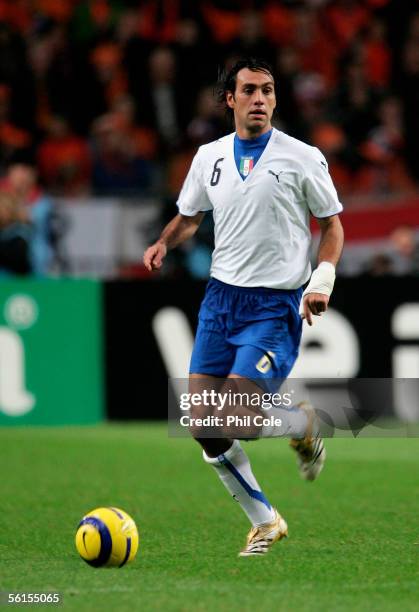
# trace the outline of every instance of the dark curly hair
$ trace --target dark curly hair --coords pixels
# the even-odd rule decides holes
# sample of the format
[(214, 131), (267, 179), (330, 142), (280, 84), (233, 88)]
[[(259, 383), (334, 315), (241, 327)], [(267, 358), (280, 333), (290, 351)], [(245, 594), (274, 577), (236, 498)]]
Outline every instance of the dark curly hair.
[(228, 106), (226, 102), (226, 96), (228, 92), (235, 93), (236, 87), (236, 78), (239, 71), (246, 68), (254, 72), (262, 72), (267, 74), (273, 78), (273, 70), (269, 63), (260, 59), (251, 57), (238, 60), (231, 68), (229, 71), (223, 71), (220, 75), (218, 81), (216, 93), (218, 102), (222, 105), (224, 105), (226, 111), (231, 118), (233, 115), (233, 111)]

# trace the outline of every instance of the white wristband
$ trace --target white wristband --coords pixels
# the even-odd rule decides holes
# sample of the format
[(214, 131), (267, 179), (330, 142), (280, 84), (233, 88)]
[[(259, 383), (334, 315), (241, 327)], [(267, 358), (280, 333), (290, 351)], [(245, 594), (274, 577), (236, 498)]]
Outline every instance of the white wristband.
[[(310, 293), (318, 293), (330, 296), (333, 289), (335, 278), (335, 267), (331, 262), (322, 261), (319, 265), (313, 272), (309, 284), (303, 293), (303, 297)], [(302, 309), (303, 299), (300, 305), (300, 315), (304, 314)]]

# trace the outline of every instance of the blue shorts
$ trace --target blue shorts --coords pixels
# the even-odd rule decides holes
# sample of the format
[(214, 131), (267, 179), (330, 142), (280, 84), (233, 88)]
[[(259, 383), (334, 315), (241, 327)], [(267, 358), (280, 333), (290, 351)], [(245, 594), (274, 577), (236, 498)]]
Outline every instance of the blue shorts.
[[(286, 379), (297, 358), (302, 330), (302, 323), (299, 313), (299, 306), (303, 289), (291, 290), (278, 290), (266, 288), (246, 288), (226, 284), (212, 277), (207, 286), (206, 293), (199, 312), (199, 322), (190, 365), (190, 373), (206, 374), (224, 378), (233, 373), (260, 382), (276, 381)], [(270, 390), (277, 389), (279, 385), (275, 384)], [(260, 384), (265, 388), (269, 388), (269, 384)]]

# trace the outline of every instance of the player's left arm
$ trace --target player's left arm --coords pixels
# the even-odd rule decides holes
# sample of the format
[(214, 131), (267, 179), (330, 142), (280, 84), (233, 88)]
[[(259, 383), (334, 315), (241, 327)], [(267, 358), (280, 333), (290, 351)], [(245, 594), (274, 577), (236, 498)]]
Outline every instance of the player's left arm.
[(302, 317), (306, 319), (308, 324), (311, 326), (313, 322), (312, 315), (320, 316), (327, 309), (335, 278), (335, 269), (342, 253), (344, 238), (344, 232), (338, 214), (329, 217), (317, 219), (320, 227), (321, 235), (318, 253), (318, 266), (313, 272), (309, 284), (303, 294), (302, 311)]

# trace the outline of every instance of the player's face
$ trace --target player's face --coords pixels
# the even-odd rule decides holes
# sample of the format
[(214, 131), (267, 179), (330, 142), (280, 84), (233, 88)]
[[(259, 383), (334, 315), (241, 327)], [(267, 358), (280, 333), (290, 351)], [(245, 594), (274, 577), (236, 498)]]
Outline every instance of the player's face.
[(236, 129), (239, 137), (247, 138), (256, 136), (265, 133), (271, 129), (271, 118), (276, 105), (276, 101), (273, 77), (267, 73), (259, 71), (252, 71), (245, 67), (237, 73), (236, 80), (236, 89), (234, 93), (227, 92), (227, 103), (230, 108), (233, 109)]

